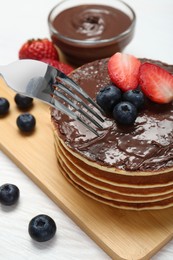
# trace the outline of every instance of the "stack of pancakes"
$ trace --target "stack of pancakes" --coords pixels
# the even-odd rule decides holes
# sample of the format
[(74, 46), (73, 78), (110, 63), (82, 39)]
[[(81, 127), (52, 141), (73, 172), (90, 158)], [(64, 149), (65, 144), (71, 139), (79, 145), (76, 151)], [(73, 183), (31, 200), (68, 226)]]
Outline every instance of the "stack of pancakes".
[[(173, 205), (173, 103), (162, 105), (146, 100), (145, 107), (140, 112), (133, 126), (123, 126), (117, 125), (113, 119), (104, 116), (103, 130), (97, 129), (99, 136), (93, 134), (78, 122), (72, 119), (53, 108), (51, 112), (52, 121), (55, 140), (55, 145), (59, 171), (65, 176), (67, 180), (79, 190), (94, 199), (114, 207), (126, 209), (140, 210), (149, 209), (157, 209), (169, 207)], [(82, 87), (95, 100), (99, 90), (109, 84), (110, 80), (107, 70), (107, 65), (108, 59), (103, 59), (84, 65), (73, 72), (70, 77)], [(173, 67), (157, 61), (150, 61), (159, 65), (173, 73)]]

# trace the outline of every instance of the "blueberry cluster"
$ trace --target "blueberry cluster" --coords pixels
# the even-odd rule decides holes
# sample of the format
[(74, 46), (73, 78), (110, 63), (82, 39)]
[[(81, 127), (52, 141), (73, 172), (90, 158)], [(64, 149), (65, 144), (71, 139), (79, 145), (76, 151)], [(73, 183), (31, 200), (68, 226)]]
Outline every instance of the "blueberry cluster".
[[(19, 115), (16, 121), (16, 123), (19, 129), (23, 132), (30, 132), (33, 130), (34, 130), (36, 124), (36, 120), (34, 116), (32, 114), (28, 113), (24, 113), (20, 115)], [(25, 110), (29, 108), (33, 105), (33, 98), (29, 97), (27, 97), (18, 93), (17, 93), (14, 98), (14, 100), (17, 106), (20, 110)], [(5, 98), (4, 97), (0, 97), (0, 116), (5, 116), (9, 111), (10, 105), (9, 101)]]
[[(28, 226), (28, 231), (32, 239), (33, 239), (39, 242), (44, 242), (50, 240), (55, 235), (56, 231), (56, 225), (53, 219), (47, 215), (43, 214), (40, 214), (31, 219)], [(20, 193), (19, 189), (16, 185), (8, 183), (1, 185), (0, 188), (0, 203), (6, 206), (10, 206), (16, 204), (19, 198)], [(19, 129), (23, 132), (31, 132), (35, 127), (36, 121), (34, 116), (29, 113), (23, 113), (18, 116), (16, 120), (16, 123)], [(33, 102), (33, 98), (27, 97), (22, 95), (18, 93), (18, 94), (15, 95), (14, 100), (17, 106), (20, 110), (24, 110), (29, 108), (32, 106)], [(9, 101), (5, 98), (4, 97), (0, 97), (0, 116), (5, 116), (9, 111), (10, 105)]]
[(96, 100), (98, 104), (104, 111), (107, 116), (114, 118), (117, 123), (124, 125), (130, 125), (134, 123), (137, 117), (138, 113), (139, 110), (143, 107), (144, 103), (144, 96), (142, 92), (140, 89), (130, 90), (123, 92), (118, 88), (115, 85), (111, 84), (112, 85), (108, 85), (103, 88), (97, 93)]
[[(49, 216), (44, 214), (40, 214), (31, 219), (28, 226), (28, 231), (32, 239), (33, 239), (39, 242), (44, 242), (50, 240), (55, 235), (56, 231), (56, 225), (54, 220)], [(20, 192), (19, 188), (15, 185), (10, 183), (6, 183), (0, 186), (0, 202), (2, 205), (9, 206), (16, 204), (19, 198)]]

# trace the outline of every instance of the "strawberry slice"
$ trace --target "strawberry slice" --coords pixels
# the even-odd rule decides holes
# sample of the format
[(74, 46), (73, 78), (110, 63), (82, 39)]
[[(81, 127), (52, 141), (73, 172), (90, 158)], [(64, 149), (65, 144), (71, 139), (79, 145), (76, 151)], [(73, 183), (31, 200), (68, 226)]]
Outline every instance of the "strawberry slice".
[(118, 87), (123, 91), (131, 90), (135, 89), (138, 85), (139, 75), (139, 68), (141, 64), (141, 63), (137, 58), (132, 55), (116, 52), (118, 53), (115, 54), (109, 59), (108, 64), (108, 71), (111, 81)]
[(152, 64), (148, 62), (145, 63), (140, 66), (139, 83), (143, 92), (148, 98), (157, 103), (168, 103), (172, 101), (173, 101), (173, 75), (169, 73), (169, 72), (162, 68), (157, 65)]

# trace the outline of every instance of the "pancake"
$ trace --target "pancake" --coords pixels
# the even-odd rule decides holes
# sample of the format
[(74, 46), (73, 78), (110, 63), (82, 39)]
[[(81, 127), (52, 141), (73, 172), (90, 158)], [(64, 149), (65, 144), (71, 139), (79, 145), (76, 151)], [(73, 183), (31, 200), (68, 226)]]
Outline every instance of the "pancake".
[[(137, 188), (133, 186), (127, 185), (123, 187), (119, 183), (111, 182), (107, 183), (98, 179), (93, 178), (92, 175), (89, 175), (85, 168), (85, 164), (83, 169), (76, 164), (70, 156), (68, 157), (66, 153), (60, 144), (56, 146), (57, 156), (59, 160), (63, 161), (63, 164), (66, 165), (66, 169), (68, 168), (71, 173), (71, 175), (75, 176), (83, 181), (84, 181), (89, 184), (92, 184), (93, 187), (100, 188), (106, 191), (121, 195), (133, 197), (143, 197), (147, 199), (149, 199), (145, 197), (152, 197), (154, 200), (154, 197), (160, 196), (160, 193), (157, 193), (161, 190), (160, 186), (155, 186), (151, 187), (147, 186), (147, 187), (150, 191), (149, 195), (145, 193), (146, 187), (144, 186), (140, 186), (140, 189), (137, 189)], [(166, 196), (172, 193), (172, 185), (168, 185), (170, 186), (162, 187), (165, 189), (162, 189), (161, 195), (166, 195)]]
[[(55, 150), (57, 157), (59, 171), (64, 175), (66, 179), (80, 191), (96, 200), (114, 207), (135, 210), (154, 209), (158, 209), (172, 206), (173, 202), (173, 102), (166, 105), (162, 105), (146, 100), (144, 109), (140, 111), (138, 116), (133, 126), (118, 126), (113, 119), (104, 116), (103, 130), (97, 129), (99, 136), (96, 136), (77, 122), (53, 108), (51, 108), (51, 115), (55, 144)], [(110, 79), (108, 75), (107, 66), (108, 59), (102, 59), (86, 64), (72, 72), (70, 77), (82, 87), (95, 100), (99, 90), (110, 83)], [(173, 73), (173, 66), (162, 62), (148, 60), (152, 63), (155, 63), (160, 66)], [(142, 58), (142, 62), (147, 61)], [(91, 123), (86, 121), (89, 125)]]

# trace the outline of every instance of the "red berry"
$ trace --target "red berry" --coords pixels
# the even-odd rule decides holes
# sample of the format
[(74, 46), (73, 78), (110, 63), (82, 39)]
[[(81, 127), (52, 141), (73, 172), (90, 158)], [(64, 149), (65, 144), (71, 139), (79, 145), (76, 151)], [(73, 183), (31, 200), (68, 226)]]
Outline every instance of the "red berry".
[(49, 65), (54, 67), (61, 71), (67, 75), (71, 73), (71, 72), (75, 69), (69, 65), (56, 60), (48, 59), (45, 58), (45, 59), (40, 60), (48, 64), (49, 64)]
[(144, 94), (153, 101), (159, 103), (168, 103), (172, 101), (173, 101), (173, 75), (172, 75), (164, 69), (156, 65), (147, 62), (143, 64), (142, 64), (140, 68), (139, 83)]
[(141, 63), (137, 58), (131, 55), (117, 52), (116, 54), (115, 54), (109, 59), (108, 64), (108, 71), (110, 78), (114, 84), (118, 87), (123, 91), (133, 90), (134, 89), (138, 86), (139, 74), (139, 70)]
[(40, 60), (44, 58), (54, 59), (57, 60), (59, 59), (59, 55), (55, 47), (51, 41), (47, 39), (33, 39), (29, 40), (25, 43), (22, 46), (19, 51), (19, 59), (31, 59)]

